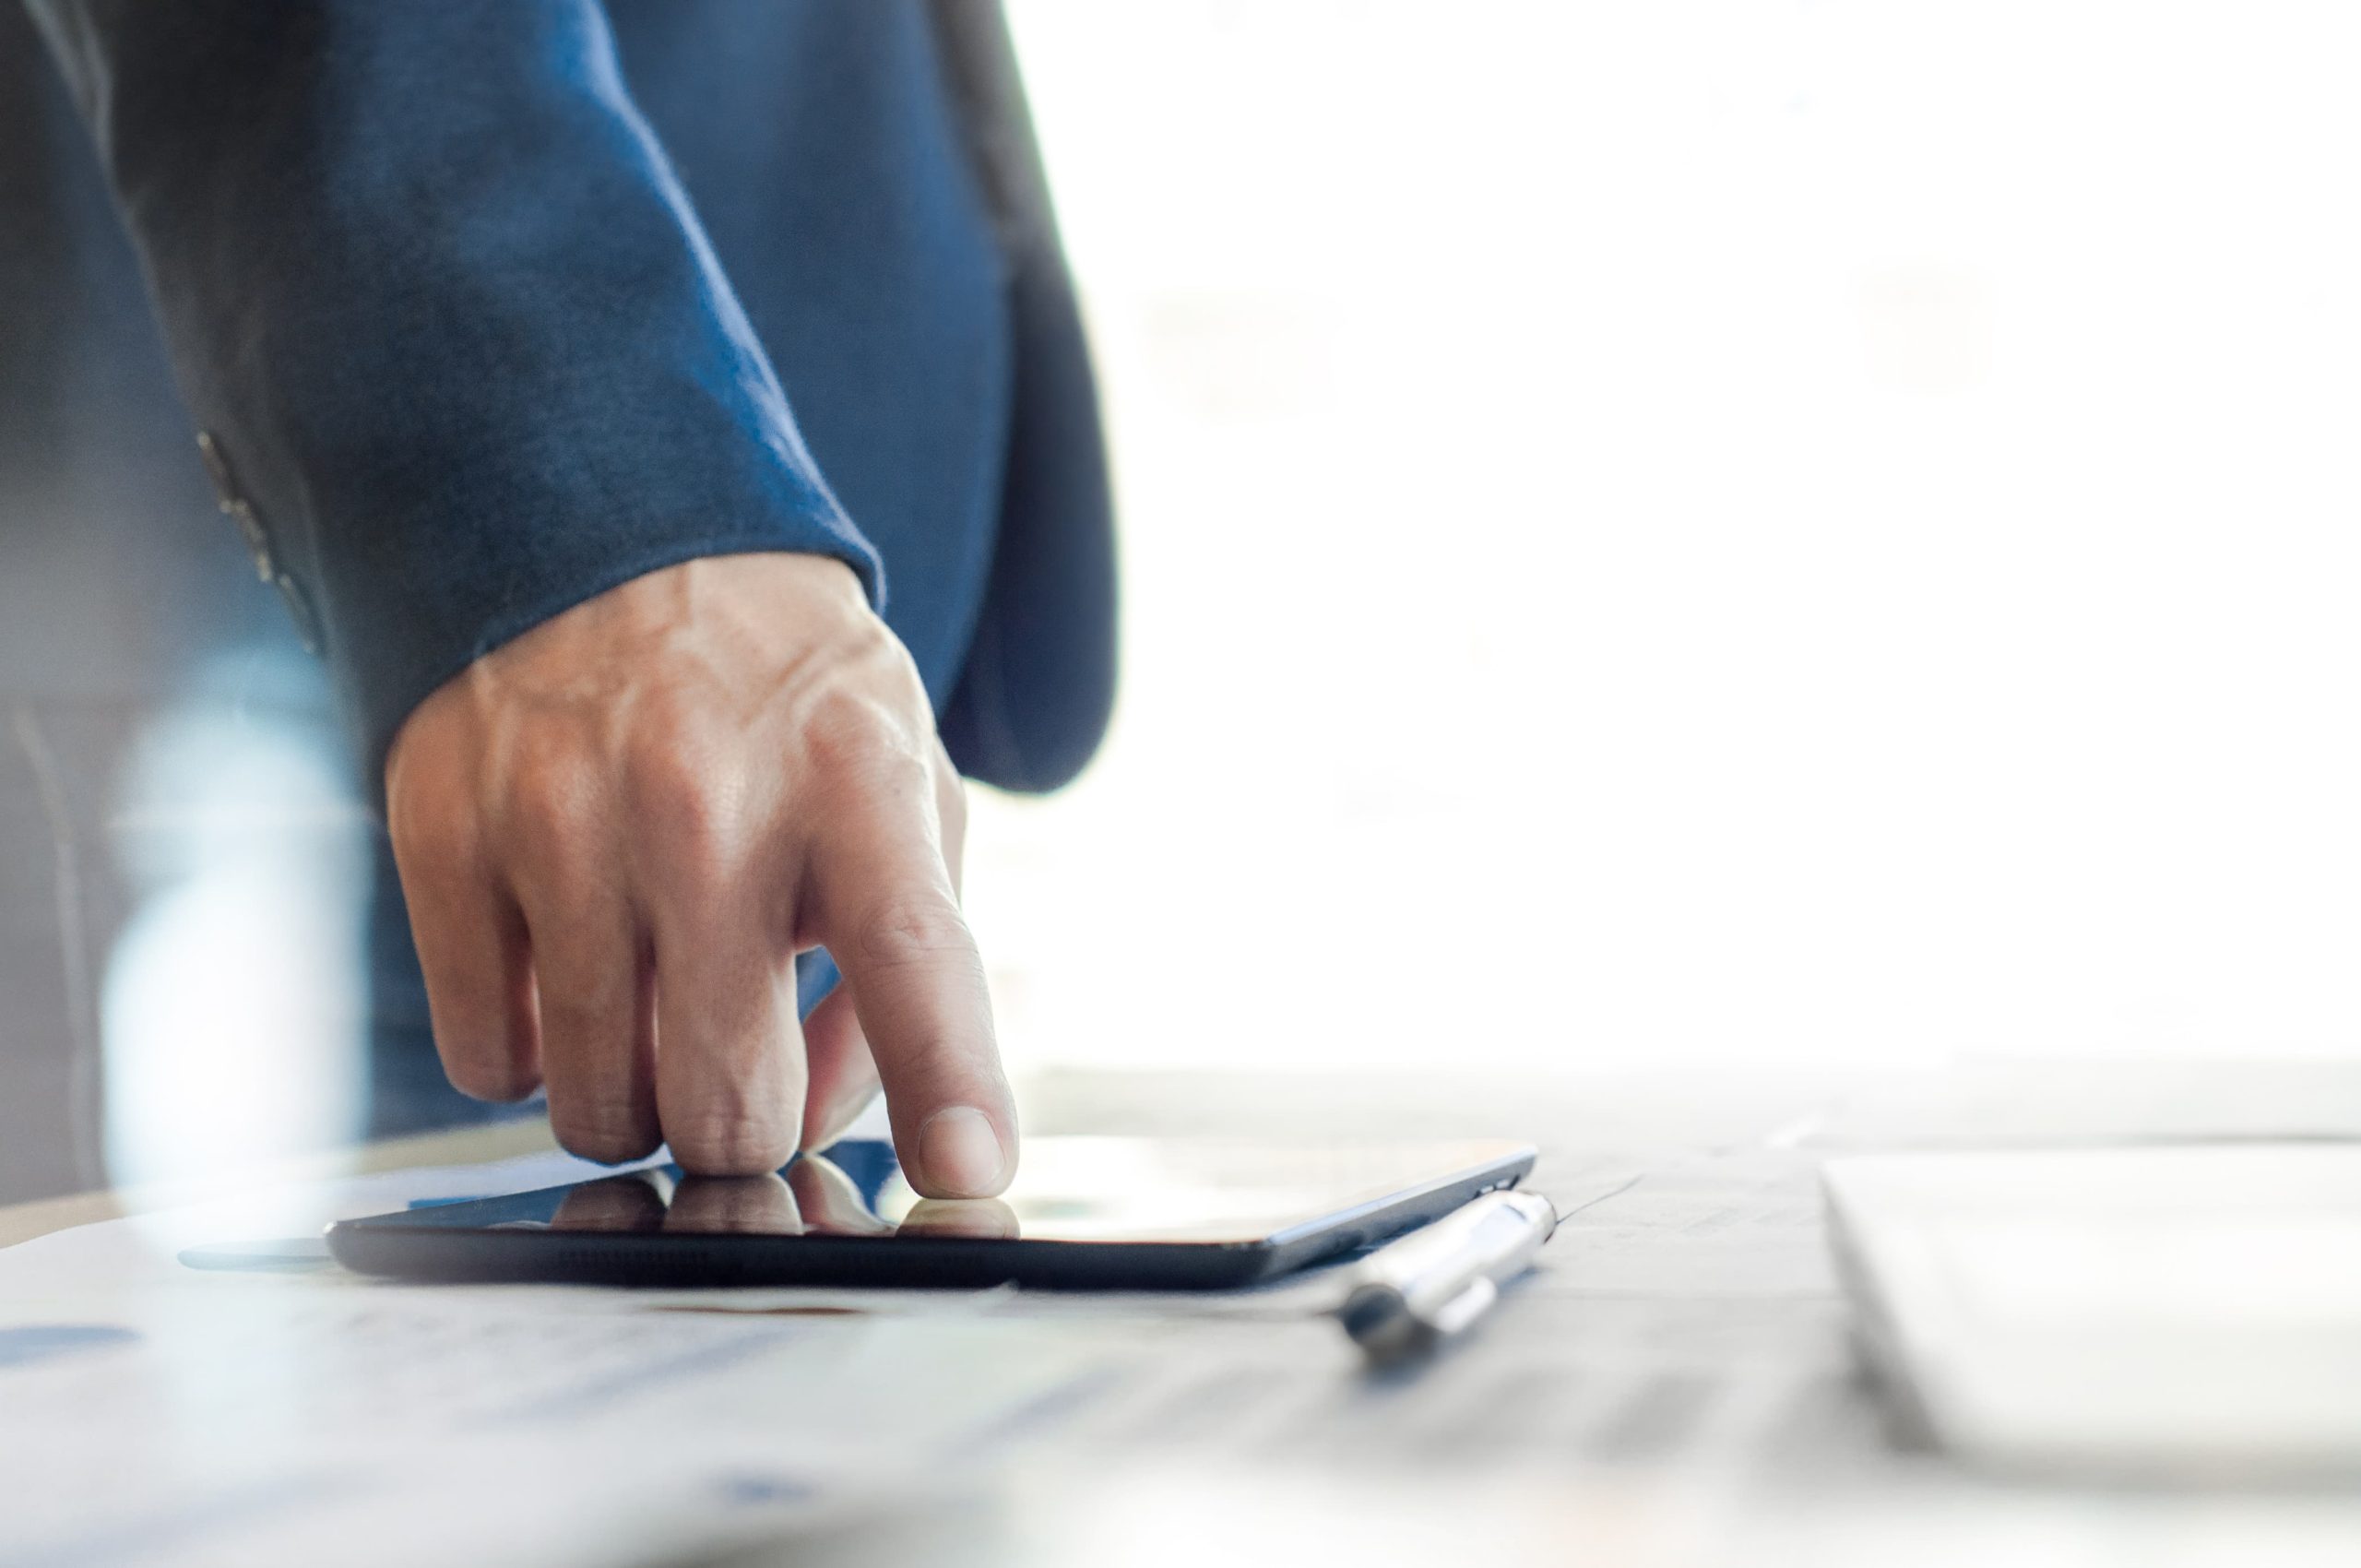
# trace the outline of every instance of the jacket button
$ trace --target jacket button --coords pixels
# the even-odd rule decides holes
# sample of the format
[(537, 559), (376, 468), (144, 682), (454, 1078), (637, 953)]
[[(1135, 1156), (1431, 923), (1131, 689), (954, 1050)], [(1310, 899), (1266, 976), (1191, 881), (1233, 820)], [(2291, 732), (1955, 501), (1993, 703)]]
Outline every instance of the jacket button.
[(258, 579), (267, 583), (277, 577), (270, 552), (267, 537), (251, 505), (238, 493), (226, 459), (215, 437), (208, 432), (199, 432), (196, 440), (201, 458), (214, 490), (219, 508), (236, 525), (255, 564)]

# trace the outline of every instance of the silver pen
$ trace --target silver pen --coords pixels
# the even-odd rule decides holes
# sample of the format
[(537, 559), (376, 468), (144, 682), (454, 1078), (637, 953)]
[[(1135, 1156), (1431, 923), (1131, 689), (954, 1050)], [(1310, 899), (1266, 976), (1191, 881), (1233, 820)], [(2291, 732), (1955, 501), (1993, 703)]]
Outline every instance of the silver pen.
[(1432, 1348), (1462, 1333), (1492, 1306), (1502, 1286), (1525, 1269), (1554, 1231), (1558, 1217), (1548, 1199), (1536, 1193), (1504, 1190), (1483, 1194), (1453, 1212), (1378, 1250), (1355, 1267), (1350, 1289), (1335, 1314), (1372, 1360), (1388, 1361)]

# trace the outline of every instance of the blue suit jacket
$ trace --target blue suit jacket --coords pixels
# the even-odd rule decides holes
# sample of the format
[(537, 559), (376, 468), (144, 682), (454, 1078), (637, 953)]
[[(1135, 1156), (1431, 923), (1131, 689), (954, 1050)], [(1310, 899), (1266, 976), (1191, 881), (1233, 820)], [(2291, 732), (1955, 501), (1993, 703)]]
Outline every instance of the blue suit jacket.
[[(416, 703), (474, 657), (629, 576), (692, 557), (771, 549), (825, 552), (851, 563), (916, 657), (962, 769), (1013, 789), (1051, 788), (1079, 769), (1101, 734), (1113, 692), (1113, 565), (1106, 486), (1090, 370), (999, 15), (978, 0), (30, 0), (30, 22), (0, 7), (0, 561), (19, 536), (156, 505), (121, 475), (140, 471), (171, 400), (128, 255), (154, 307), (173, 376), (228, 513), (303, 636), (327, 659), (374, 788), (389, 739)], [(128, 252), (91, 217), (111, 202), (132, 243)]]

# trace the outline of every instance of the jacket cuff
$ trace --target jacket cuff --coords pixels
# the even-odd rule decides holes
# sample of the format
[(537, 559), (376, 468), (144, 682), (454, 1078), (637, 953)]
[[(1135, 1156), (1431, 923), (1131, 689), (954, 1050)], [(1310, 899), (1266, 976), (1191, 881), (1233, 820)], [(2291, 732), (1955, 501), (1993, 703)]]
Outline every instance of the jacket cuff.
[(819, 553), (847, 561), (882, 610), (885, 588), (878, 557), (836, 504), (798, 434), (786, 397), (670, 165), (623, 85), (602, 10), (589, 0), (522, 0), (469, 7), (338, 0), (267, 8), (234, 0), (38, 0), (35, 8), (82, 107), (146, 270), (223, 501), (304, 636), (327, 659), (374, 796), (393, 735), (418, 702), (469, 662), (559, 612), (645, 572), (694, 557), (769, 550)]
[(775, 474), (730, 501), (706, 491), (692, 510), (653, 517), (640, 510), (644, 487), (627, 512), (560, 492), (539, 498), (555, 516), (500, 530), (486, 518), (474, 529), (446, 528), (431, 536), (444, 547), (418, 560), (407, 551), (314, 550), (303, 564), (288, 560), (274, 545), (275, 533), (239, 486), (221, 441), (200, 432), (199, 447), (222, 510), (239, 527), (263, 580), (276, 588), (305, 648), (326, 660), (371, 800), (382, 808), (386, 758), (403, 722), (427, 696), (483, 656), (582, 602), (647, 574), (699, 558), (781, 552), (824, 555), (842, 561), (858, 576), (873, 606), (883, 610), (885, 575), (877, 554), (823, 490), (790, 472)]

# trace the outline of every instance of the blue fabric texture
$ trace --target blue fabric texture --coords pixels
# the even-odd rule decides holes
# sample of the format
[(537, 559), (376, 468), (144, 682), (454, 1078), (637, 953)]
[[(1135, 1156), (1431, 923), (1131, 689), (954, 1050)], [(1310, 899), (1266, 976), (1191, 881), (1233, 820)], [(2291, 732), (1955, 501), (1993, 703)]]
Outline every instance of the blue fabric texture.
[[(192, 425), (208, 434), (219, 487), (297, 626), (327, 659), (372, 789), (392, 736), (418, 701), (475, 658), (605, 588), (681, 560), (762, 550), (824, 553), (852, 567), (916, 657), (961, 766), (1009, 788), (1047, 789), (1073, 776), (1104, 731), (1114, 676), (1113, 552), (1094, 392), (1071, 291), (1055, 253), (1007, 244), (925, 5), (904, 0), (28, 0), (89, 139), (70, 149), (49, 125), (0, 148), (0, 311), (59, 308), (113, 322), (125, 303), (85, 308), (109, 269), (9, 225), (77, 205), (79, 186), (102, 178), (131, 239)], [(40, 445), (8, 412), (39, 363), (0, 360), (0, 453)], [(0, 96), (27, 81), (23, 29), (0, 27)], [(154, 402), (127, 380), (83, 395)]]

